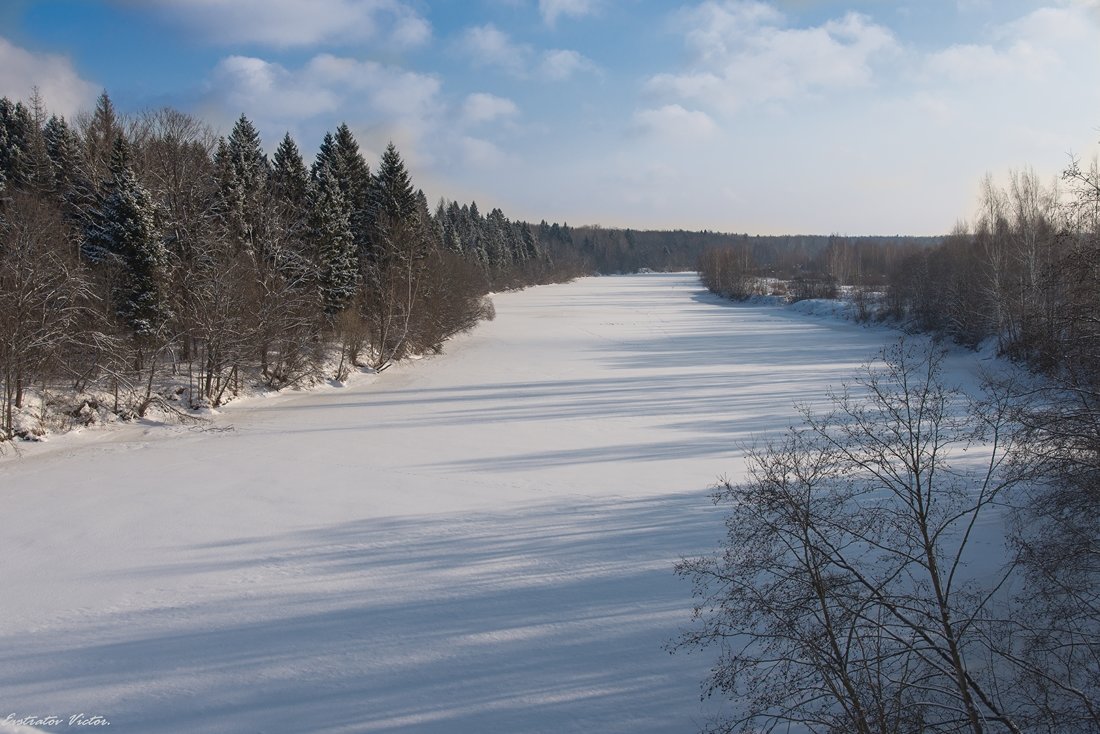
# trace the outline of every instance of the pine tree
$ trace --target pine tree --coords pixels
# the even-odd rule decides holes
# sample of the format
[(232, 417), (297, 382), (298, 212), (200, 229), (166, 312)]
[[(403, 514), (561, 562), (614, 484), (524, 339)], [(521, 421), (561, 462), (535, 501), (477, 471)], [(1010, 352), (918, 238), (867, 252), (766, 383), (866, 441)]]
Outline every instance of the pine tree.
[(48, 153), (44, 138), (44, 128), (48, 121), (46, 106), (37, 86), (33, 88), (26, 112), (27, 120), (23, 123), (28, 133), (26, 142), (28, 155), (27, 168), (27, 188), (40, 194), (53, 193), (56, 189), (53, 165)]
[(271, 175), (272, 192), (282, 205), (297, 211), (304, 211), (307, 201), (310, 177), (299, 149), (288, 131), (274, 153)]
[(337, 178), (327, 161), (323, 160), (315, 167), (310, 189), (309, 205), (310, 219), (310, 237), (315, 247), (319, 285), (325, 314), (333, 316), (346, 308), (354, 297), (357, 285), (358, 269), (358, 259), (350, 224), (350, 214)]
[(50, 117), (43, 129), (43, 139), (52, 170), (52, 193), (60, 199), (67, 202), (71, 201), (81, 167), (81, 154), (80, 141), (76, 133), (63, 117), (54, 115)]
[(339, 186), (349, 212), (349, 221), (357, 251), (360, 256), (366, 256), (370, 246), (370, 231), (373, 220), (370, 203), (372, 181), (369, 168), (360, 151), (358, 143), (347, 124), (343, 122), (333, 134), (325, 134), (314, 168), (315, 174), (322, 161), (328, 164)]
[(85, 233), (85, 252), (96, 262), (113, 264), (118, 270), (112, 294), (116, 313), (136, 337), (149, 337), (157, 334), (171, 316), (166, 294), (168, 255), (157, 225), (155, 204), (147, 190), (139, 184), (130, 166), (127, 145), (121, 135), (116, 140), (112, 155), (109, 180), (103, 186), (104, 196)]
[(91, 117), (86, 120), (82, 126), (84, 149), (84, 157), (88, 168), (87, 176), (90, 181), (97, 182), (109, 177), (113, 146), (117, 138), (123, 135), (122, 124), (106, 91), (103, 91), (99, 97)]
[(476, 202), (472, 202), (467, 208), (464, 204), (462, 211), (463, 215), (463, 222), (462, 226), (465, 251), (479, 265), (483, 268), (487, 267), (488, 261), (485, 245), (485, 223), (478, 210)]
[(391, 222), (407, 222), (412, 220), (417, 210), (417, 199), (410, 177), (394, 144), (390, 142), (382, 156), (378, 170), (373, 179), (372, 203), (376, 222), (387, 220)]
[[(7, 192), (7, 174), (4, 162), (8, 154), (9, 139), (7, 133), (6, 127), (0, 123), (0, 203), (2, 203)], [(2, 207), (0, 207), (0, 214), (2, 214)]]
[(219, 209), (231, 241), (244, 251), (263, 258), (266, 235), (266, 192), (269, 175), (269, 163), (262, 149), (259, 135), (252, 123), (243, 114), (238, 120), (224, 146), (219, 145), (216, 162), (219, 179)]
[(465, 244), (462, 239), (462, 211), (458, 201), (452, 201), (445, 214), (441, 218), (443, 222), (443, 249), (460, 254), (465, 250)]
[(22, 102), (13, 102), (5, 97), (0, 99), (0, 126), (4, 131), (0, 153), (0, 169), (11, 189), (24, 189), (31, 185), (34, 178), (33, 153), (33, 139), (36, 133), (31, 113)]
[(270, 181), (270, 190), (284, 243), (277, 267), (294, 282), (306, 282), (312, 271), (311, 258), (308, 251), (309, 231), (310, 177), (299, 149), (288, 132), (274, 153)]
[(500, 208), (494, 208), (487, 217), (486, 226), (485, 250), (489, 267), (498, 272), (507, 268), (511, 263), (511, 254), (510, 239), (511, 225)]

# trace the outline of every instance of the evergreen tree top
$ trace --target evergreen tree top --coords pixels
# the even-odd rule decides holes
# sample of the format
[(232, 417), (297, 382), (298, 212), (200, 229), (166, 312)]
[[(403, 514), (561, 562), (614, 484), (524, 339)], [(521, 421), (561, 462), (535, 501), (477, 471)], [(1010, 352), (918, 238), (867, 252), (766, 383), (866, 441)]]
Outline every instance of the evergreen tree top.
[(106, 90), (103, 90), (97, 99), (96, 105), (93, 112), (93, 120), (98, 123), (103, 123), (102, 129), (110, 129), (116, 126), (117, 121), (117, 117), (114, 106)]
[(407, 220), (415, 216), (417, 209), (416, 195), (406, 168), (394, 144), (390, 142), (382, 156), (374, 181), (375, 199), (378, 213), (386, 215), (396, 220)]
[(116, 137), (123, 132), (113, 105), (106, 91), (103, 91), (98, 99), (91, 118), (84, 131), (85, 142), (89, 158), (95, 166), (97, 171), (101, 171), (109, 164), (110, 152)]
[(275, 177), (285, 179), (309, 178), (301, 152), (288, 132), (277, 148), (273, 157), (272, 173)]
[(227, 144), (235, 174), (240, 178), (246, 180), (254, 180), (267, 171), (269, 165), (266, 155), (263, 151), (259, 134), (253, 124), (242, 114), (235, 125), (227, 140)]
[(125, 138), (120, 134), (115, 137), (112, 145), (109, 171), (112, 178), (117, 179), (127, 176), (132, 176), (132, 172), (130, 169), (130, 150)]
[(286, 132), (275, 152), (274, 156), (274, 160), (277, 164), (281, 162), (284, 167), (291, 161), (304, 162), (299, 148), (289, 132)]
[(343, 200), (339, 177), (336, 170), (331, 161), (319, 157), (314, 166), (310, 190), (312, 198), (316, 201), (327, 195), (337, 195)]
[(344, 123), (337, 128), (335, 134), (326, 132), (312, 170), (312, 179), (317, 180), (321, 164), (328, 165), (331, 174), (337, 182), (348, 205), (355, 211), (360, 211), (364, 208), (371, 181), (369, 168), (349, 127)]
[(354, 136), (346, 122), (341, 124), (337, 127), (334, 139), (337, 147), (345, 157), (351, 157), (360, 153), (358, 144)]
[(301, 203), (305, 196), (309, 181), (309, 174), (305, 166), (303, 158), (298, 147), (288, 132), (280, 143), (274, 155), (271, 177), (272, 182), (282, 195), (291, 199), (293, 203)]

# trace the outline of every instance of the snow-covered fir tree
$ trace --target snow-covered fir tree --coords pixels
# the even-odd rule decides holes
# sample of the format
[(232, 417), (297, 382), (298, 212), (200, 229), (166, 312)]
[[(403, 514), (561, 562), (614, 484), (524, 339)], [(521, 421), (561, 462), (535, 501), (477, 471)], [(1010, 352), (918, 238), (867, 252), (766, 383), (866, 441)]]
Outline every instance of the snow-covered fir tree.
[(262, 149), (259, 134), (252, 123), (243, 114), (236, 123), (230, 135), (218, 149), (215, 162), (219, 180), (219, 210), (231, 241), (244, 251), (262, 258), (266, 234), (267, 183), (269, 175), (269, 163)]
[(272, 192), (284, 207), (296, 210), (304, 210), (307, 204), (308, 190), (310, 177), (299, 148), (288, 131), (274, 153), (271, 174)]
[(489, 269), (497, 271), (502, 271), (510, 265), (512, 260), (510, 248), (511, 224), (499, 208), (493, 208), (486, 220), (485, 248)]
[(417, 209), (416, 193), (405, 165), (394, 144), (390, 142), (383, 154), (377, 172), (373, 178), (372, 201), (376, 221), (407, 222), (415, 216)]
[(299, 149), (288, 132), (279, 145), (273, 157), (269, 186), (274, 205), (276, 222), (272, 225), (279, 228), (279, 240), (282, 244), (276, 264), (279, 270), (296, 282), (304, 282), (312, 269), (312, 260), (309, 249), (309, 199), (310, 177)]
[(338, 126), (335, 133), (326, 133), (313, 168), (313, 177), (316, 178), (318, 168), (322, 162), (327, 164), (338, 184), (349, 214), (349, 223), (357, 251), (362, 257), (369, 248), (369, 232), (371, 223), (370, 200), (371, 177), (369, 167), (350, 128), (345, 123)]
[[(81, 133), (84, 143), (84, 157), (89, 183), (95, 185), (109, 177), (113, 146), (117, 138), (124, 135), (123, 125), (108, 94), (104, 91), (99, 97), (91, 116), (81, 127)], [(91, 198), (95, 196), (94, 190), (89, 190), (84, 193)]]
[(33, 136), (37, 134), (30, 111), (22, 102), (13, 102), (5, 97), (0, 99), (0, 128), (4, 129), (0, 142), (0, 170), (4, 175), (8, 185), (14, 189), (27, 187), (33, 178), (32, 161)]
[(136, 337), (150, 337), (156, 334), (172, 315), (166, 295), (168, 256), (156, 220), (156, 206), (148, 191), (138, 182), (130, 166), (128, 148), (121, 135), (116, 140), (111, 160), (110, 177), (103, 186), (103, 197), (99, 207), (91, 214), (85, 234), (84, 251), (93, 261), (113, 267), (116, 273), (113, 280), (112, 297), (116, 314)]
[(74, 187), (82, 168), (81, 147), (80, 140), (76, 133), (63, 117), (54, 115), (50, 117), (43, 129), (42, 134), (46, 152), (52, 168), (52, 193), (61, 200), (67, 202), (71, 201)]
[(319, 160), (314, 169), (309, 198), (310, 226), (310, 238), (314, 244), (317, 261), (317, 270), (322, 303), (326, 314), (332, 316), (346, 308), (355, 295), (358, 275), (358, 257), (351, 229), (349, 210), (335, 174), (327, 160)]
[[(7, 147), (9, 143), (7, 132), (4, 126), (0, 124), (0, 162), (7, 154)], [(4, 165), (0, 163), (0, 202), (2, 202), (7, 190), (7, 173)]]

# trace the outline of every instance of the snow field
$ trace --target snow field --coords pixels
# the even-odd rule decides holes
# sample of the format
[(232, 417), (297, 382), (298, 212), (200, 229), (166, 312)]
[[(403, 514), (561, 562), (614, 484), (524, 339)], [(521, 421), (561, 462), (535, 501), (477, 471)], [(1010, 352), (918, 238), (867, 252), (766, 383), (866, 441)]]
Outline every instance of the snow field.
[[(692, 273), (593, 278), (496, 296), (497, 319), (448, 344), (447, 354), (402, 365), (351, 386), (233, 403), (203, 426), (136, 426), (57, 440), (0, 458), (3, 531), (0, 549), (0, 731), (26, 731), (3, 717), (102, 715), (113, 732), (167, 733), (314, 732), (679, 732), (695, 730), (714, 708), (699, 701), (699, 684), (711, 661), (705, 654), (669, 656), (662, 648), (689, 619), (691, 589), (671, 572), (677, 559), (713, 548), (721, 534), (722, 511), (709, 505), (708, 488), (720, 475), (738, 476), (744, 443), (787, 426), (796, 414), (793, 402), (818, 400), (893, 337), (888, 331), (802, 316), (764, 305), (732, 306), (704, 292)], [(952, 356), (949, 368), (965, 380), (974, 358)], [(34, 726), (37, 731), (70, 731), (63, 726)]]

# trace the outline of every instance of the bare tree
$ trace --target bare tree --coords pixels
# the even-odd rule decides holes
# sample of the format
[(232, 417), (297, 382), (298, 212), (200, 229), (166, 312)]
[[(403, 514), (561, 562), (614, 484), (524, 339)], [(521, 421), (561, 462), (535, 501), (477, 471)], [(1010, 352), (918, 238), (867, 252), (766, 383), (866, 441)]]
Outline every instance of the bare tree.
[(371, 353), (370, 366), (377, 370), (382, 370), (413, 351), (411, 339), (415, 333), (415, 323), (422, 300), (426, 261), (432, 245), (423, 235), (422, 229), (415, 220), (383, 217), (376, 229), (375, 256), (365, 264), (363, 314), (369, 327)]
[(733, 247), (722, 249), (709, 249), (700, 256), (697, 266), (703, 285), (713, 293), (734, 300), (745, 300), (756, 292), (756, 280), (757, 270), (750, 247), (746, 244), (739, 244)]
[(12, 438), (16, 432), (16, 411), (24, 406), (25, 391), (35, 382), (44, 380), (64, 364), (67, 348), (79, 338), (76, 327), (92, 295), (88, 284), (66, 241), (67, 232), (58, 209), (44, 198), (18, 192), (10, 198), (0, 225), (0, 382), (4, 386), (0, 408), (0, 441)]
[(1022, 709), (1034, 722), (1058, 724), (1037, 729), (1072, 732), (1100, 732), (1100, 376), (1096, 375), (1097, 353), (1092, 352), (1092, 370), (1066, 369), (1055, 375), (1008, 386), (1023, 433), (1023, 453), (1015, 460), (1033, 480), (1018, 510), (1013, 535), (1014, 546), (1027, 581), (1017, 601), (1015, 612), (1003, 627), (1005, 636), (1011, 635), (1017, 644), (1011, 651), (1013, 664), (1018, 668), (1021, 682), (1016, 689)]
[(864, 366), (853, 388), (831, 395), (832, 409), (822, 415), (805, 410), (803, 424), (750, 456), (748, 482), (721, 484), (714, 498), (730, 507), (726, 540), (718, 554), (682, 561), (678, 571), (695, 582), (695, 626), (683, 635), (681, 647), (719, 646), (720, 654), (708, 681), (708, 693), (727, 695), (735, 701), (734, 714), (714, 726), (715, 731), (772, 731), (795, 723), (815, 732), (1021, 732), (1001, 688), (990, 633), (1004, 581), (1013, 573), (1012, 565), (988, 578), (968, 578), (967, 563), (974, 558), (975, 529), (997, 510), (1003, 494), (1020, 480), (1005, 461), (1013, 446), (1008, 407), (1001, 398), (977, 402), (942, 383), (942, 352), (921, 350), (903, 342), (884, 351), (879, 363)]

